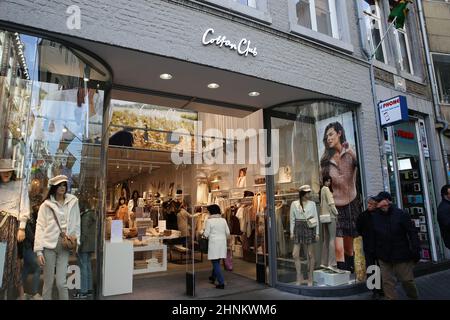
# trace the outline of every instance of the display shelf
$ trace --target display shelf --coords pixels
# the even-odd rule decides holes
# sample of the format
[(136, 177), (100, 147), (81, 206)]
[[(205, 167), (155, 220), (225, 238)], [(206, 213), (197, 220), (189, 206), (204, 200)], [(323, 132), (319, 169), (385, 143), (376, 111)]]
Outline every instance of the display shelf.
[[(152, 258), (144, 260), (147, 261), (147, 267), (143, 269), (134, 267), (133, 273), (134, 275), (139, 274), (167, 271), (167, 245), (159, 243), (154, 243), (144, 246), (133, 246), (133, 253), (140, 252), (151, 252)], [(153, 257), (153, 251), (160, 251), (161, 249), (163, 253), (162, 262), (154, 265), (150, 265), (150, 261)]]

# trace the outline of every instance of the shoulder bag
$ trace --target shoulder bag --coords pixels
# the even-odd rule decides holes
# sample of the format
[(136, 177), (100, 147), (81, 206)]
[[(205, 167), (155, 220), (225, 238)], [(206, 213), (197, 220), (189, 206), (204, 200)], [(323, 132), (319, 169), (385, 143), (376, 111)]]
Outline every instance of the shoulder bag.
[(208, 252), (208, 242), (209, 244), (208, 238), (207, 238), (202, 235), (201, 235), (199, 241), (198, 239), (199, 248), (199, 252), (207, 254)]
[(69, 251), (73, 250), (74, 251), (76, 250), (77, 244), (77, 240), (76, 236), (69, 236), (64, 232), (63, 232), (58, 219), (55, 212), (54, 211), (50, 206), (48, 206), (52, 212), (55, 220), (60, 230), (60, 234), (59, 236), (61, 239), (62, 244), (63, 248)]

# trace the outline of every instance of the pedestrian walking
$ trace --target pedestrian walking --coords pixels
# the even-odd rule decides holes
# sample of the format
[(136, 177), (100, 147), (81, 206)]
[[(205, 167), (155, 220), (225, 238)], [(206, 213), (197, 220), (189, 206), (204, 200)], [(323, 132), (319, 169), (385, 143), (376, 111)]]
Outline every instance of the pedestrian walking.
[(397, 299), (396, 285), (397, 281), (400, 281), (408, 297), (412, 299), (418, 299), (418, 294), (414, 278), (413, 270), (416, 264), (420, 259), (420, 248), (418, 234), (416, 229), (408, 213), (396, 207), (392, 203), (392, 196), (387, 192), (380, 192), (374, 199), (377, 203), (377, 211), (372, 215), (373, 227), (373, 242), (371, 251), (375, 253), (375, 258), (377, 258), (380, 264), (383, 289), (386, 299), (391, 300)]
[(224, 289), (224, 279), (220, 263), (220, 259), (226, 259), (227, 255), (227, 240), (230, 236), (230, 231), (226, 220), (221, 215), (220, 207), (214, 204), (207, 207), (207, 211), (211, 214), (205, 224), (205, 228), (203, 234), (208, 240), (208, 260), (211, 260), (213, 268), (212, 275), (209, 280), (214, 284), (217, 279), (218, 283), (216, 286), (217, 289)]
[(442, 200), (438, 207), (437, 214), (438, 223), (440, 228), (441, 235), (443, 239), (445, 246), (450, 250), (450, 185), (447, 184), (441, 188), (441, 194)]
[[(372, 215), (376, 212), (377, 208), (377, 203), (374, 198), (374, 196), (369, 196), (367, 202), (367, 209), (359, 215), (356, 224), (358, 232), (362, 237), (363, 241), (363, 248), (365, 259), (366, 264), (366, 268), (373, 265), (378, 265), (378, 261), (376, 261), (373, 243), (374, 239), (373, 232), (373, 226)], [(373, 289), (373, 299), (379, 299), (382, 295), (382, 289)]]

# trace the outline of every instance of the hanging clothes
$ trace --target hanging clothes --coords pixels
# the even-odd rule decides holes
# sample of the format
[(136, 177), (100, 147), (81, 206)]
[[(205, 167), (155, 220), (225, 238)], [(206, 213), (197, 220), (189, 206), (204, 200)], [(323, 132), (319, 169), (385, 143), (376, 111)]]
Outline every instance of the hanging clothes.
[(285, 229), (285, 225), (283, 222), (283, 205), (282, 203), (275, 205), (275, 212), (276, 230), (277, 246), (278, 256), (281, 257), (285, 256), (287, 252), (286, 249)]

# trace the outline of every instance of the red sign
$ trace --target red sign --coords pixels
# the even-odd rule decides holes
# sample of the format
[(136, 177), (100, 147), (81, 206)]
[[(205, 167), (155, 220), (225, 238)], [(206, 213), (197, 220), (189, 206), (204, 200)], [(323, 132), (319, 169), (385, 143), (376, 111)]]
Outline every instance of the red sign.
[(412, 132), (406, 131), (399, 129), (397, 130), (396, 131), (396, 136), (406, 139), (414, 140), (414, 133)]

